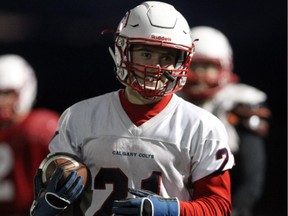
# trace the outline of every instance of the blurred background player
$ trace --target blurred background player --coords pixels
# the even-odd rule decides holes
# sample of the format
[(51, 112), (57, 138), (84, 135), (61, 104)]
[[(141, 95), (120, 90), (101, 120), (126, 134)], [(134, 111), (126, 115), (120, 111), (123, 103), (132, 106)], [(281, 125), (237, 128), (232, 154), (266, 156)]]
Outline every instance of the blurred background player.
[(46, 109), (31, 110), (36, 97), (37, 85), (37, 81), (32, 67), (20, 56), (12, 54), (9, 54), (0, 56), (0, 208), (1, 216), (28, 216), (30, 206), (33, 199), (33, 179), (36, 171), (40, 163), (48, 153), (48, 144), (52, 137), (56, 129), (59, 116), (57, 113)]
[(216, 115), (225, 124), (229, 137), (229, 143), (231, 150), (235, 156), (236, 166), (232, 171), (232, 191), (233, 215), (239, 215), (244, 216), (252, 215), (253, 208), (261, 196), (262, 192), (265, 174), (265, 147), (264, 138), (268, 132), (268, 124), (267, 120), (270, 115), (269, 109), (265, 106), (266, 98), (265, 93), (253, 87), (237, 82), (238, 78), (233, 72), (233, 52), (230, 43), (224, 34), (218, 30), (207, 26), (198, 26), (191, 29), (191, 34), (193, 38), (198, 38), (196, 46), (195, 52), (188, 76), (187, 82), (183, 89), (179, 94), (184, 98)]

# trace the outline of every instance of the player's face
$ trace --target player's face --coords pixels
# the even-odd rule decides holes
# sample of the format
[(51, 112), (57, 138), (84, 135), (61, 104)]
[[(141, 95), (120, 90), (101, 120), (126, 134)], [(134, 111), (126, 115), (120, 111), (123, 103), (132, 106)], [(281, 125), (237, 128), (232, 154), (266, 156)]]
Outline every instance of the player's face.
[(207, 89), (208, 88), (215, 87), (214, 85), (219, 82), (218, 77), (219, 79), (219, 65), (215, 63), (209, 62), (194, 62), (192, 61), (190, 68), (190, 73), (192, 73), (195, 78), (195, 82), (192, 82), (188, 84), (189, 86), (195, 93), (200, 92)]
[(133, 66), (135, 70), (134, 71), (134, 75), (140, 85), (145, 86), (146, 89), (155, 90), (160, 89), (164, 87), (166, 82), (168, 81), (166, 77), (162, 75), (160, 68), (164, 68), (168, 70), (171, 70), (175, 68), (175, 64), (177, 57), (177, 50), (175, 49), (159, 47), (146, 45), (134, 45), (132, 51), (132, 62), (138, 64)]
[(14, 90), (8, 89), (6, 90), (0, 90), (0, 126), (2, 126), (12, 121), (16, 114), (16, 107), (18, 100), (18, 95), (16, 91)]

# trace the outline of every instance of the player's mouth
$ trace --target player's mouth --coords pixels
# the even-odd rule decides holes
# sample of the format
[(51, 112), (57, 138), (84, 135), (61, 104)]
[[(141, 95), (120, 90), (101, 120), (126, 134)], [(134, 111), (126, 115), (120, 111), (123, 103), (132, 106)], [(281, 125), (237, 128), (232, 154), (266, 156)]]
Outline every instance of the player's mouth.
[(143, 77), (137, 76), (136, 79), (139, 85), (146, 89), (151, 90), (160, 90), (164, 88), (165, 87), (165, 83), (167, 80), (160, 78), (157, 76), (146, 76), (145, 79)]

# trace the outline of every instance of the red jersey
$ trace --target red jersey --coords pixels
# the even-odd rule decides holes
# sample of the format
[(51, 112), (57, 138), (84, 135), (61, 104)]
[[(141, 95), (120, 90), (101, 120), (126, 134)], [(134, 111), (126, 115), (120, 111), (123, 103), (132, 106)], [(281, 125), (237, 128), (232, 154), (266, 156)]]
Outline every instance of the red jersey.
[(59, 117), (58, 113), (43, 109), (39, 109), (37, 110), (33, 110), (21, 123), (9, 128), (0, 129), (0, 211), (2, 216), (23, 216), (29, 215), (28, 213), (34, 196), (33, 191), (33, 181), (35, 173), (44, 157), (49, 153), (48, 145), (57, 127)]

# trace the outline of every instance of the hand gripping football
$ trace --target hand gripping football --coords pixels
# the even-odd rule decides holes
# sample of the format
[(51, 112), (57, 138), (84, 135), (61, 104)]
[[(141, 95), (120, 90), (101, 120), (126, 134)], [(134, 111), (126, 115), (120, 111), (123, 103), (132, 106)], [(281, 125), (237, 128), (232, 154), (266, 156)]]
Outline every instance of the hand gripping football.
[(55, 153), (53, 154), (49, 154), (42, 162), (39, 167), (42, 171), (42, 180), (44, 187), (48, 184), (57, 167), (61, 167), (64, 171), (63, 175), (59, 181), (58, 186), (56, 187), (61, 187), (66, 181), (68, 176), (69, 176), (72, 171), (77, 171), (77, 175), (83, 177), (82, 183), (84, 186), (86, 185), (89, 173), (88, 174), (88, 169), (80, 160), (80, 159), (75, 156), (71, 154), (65, 153)]

